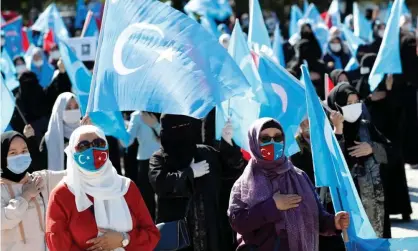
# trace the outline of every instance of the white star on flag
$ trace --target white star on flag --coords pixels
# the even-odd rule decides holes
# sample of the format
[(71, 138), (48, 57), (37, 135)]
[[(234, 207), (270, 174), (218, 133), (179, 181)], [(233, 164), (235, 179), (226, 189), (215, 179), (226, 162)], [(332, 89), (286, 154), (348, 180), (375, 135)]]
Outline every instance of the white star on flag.
[(165, 59), (166, 60), (170, 62), (174, 61), (173, 60), (173, 57), (175, 52), (174, 52), (172, 47), (170, 47), (164, 50), (156, 50), (156, 51), (159, 55), (159, 56), (156, 61), (157, 62), (159, 62)]

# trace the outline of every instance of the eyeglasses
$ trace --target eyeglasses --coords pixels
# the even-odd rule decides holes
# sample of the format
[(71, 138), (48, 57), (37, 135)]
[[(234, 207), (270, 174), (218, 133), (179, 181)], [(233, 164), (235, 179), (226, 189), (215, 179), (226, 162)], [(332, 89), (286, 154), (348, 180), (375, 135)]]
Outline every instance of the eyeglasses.
[(283, 140), (283, 135), (277, 134), (273, 137), (266, 135), (260, 137), (261, 144), (262, 143), (268, 143), (272, 141), (277, 142), (282, 142)]
[(105, 148), (107, 145), (106, 141), (100, 138), (97, 138), (90, 142), (86, 140), (79, 142), (75, 148), (76, 151), (78, 152), (82, 152), (92, 147), (103, 148)]

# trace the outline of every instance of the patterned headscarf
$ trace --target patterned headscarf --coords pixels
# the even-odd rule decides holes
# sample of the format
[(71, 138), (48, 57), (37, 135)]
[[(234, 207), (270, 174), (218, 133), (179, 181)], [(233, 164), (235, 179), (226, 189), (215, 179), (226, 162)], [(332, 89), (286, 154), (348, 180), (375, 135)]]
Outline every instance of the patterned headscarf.
[[(281, 231), (283, 224), (287, 233), (289, 244), (289, 250), (296, 251), (313, 251), (318, 250), (319, 223), (318, 206), (307, 176), (299, 169), (293, 166), (286, 156), (283, 156), (277, 160), (271, 161), (264, 160), (261, 154), (259, 137), (264, 125), (272, 121), (277, 124), (274, 128), (281, 128), (280, 124), (275, 120), (271, 118), (264, 118), (256, 120), (249, 130), (249, 143), (252, 157), (240, 178), (235, 183), (232, 190), (229, 203), (228, 216), (242, 210), (247, 210), (258, 204), (271, 198), (277, 192), (284, 194), (296, 194), (302, 197), (302, 201), (297, 208), (282, 211), (284, 222), (277, 222), (276, 227), (277, 235)], [(241, 237), (245, 242), (245, 236)], [(278, 209), (276, 213), (280, 213)]]

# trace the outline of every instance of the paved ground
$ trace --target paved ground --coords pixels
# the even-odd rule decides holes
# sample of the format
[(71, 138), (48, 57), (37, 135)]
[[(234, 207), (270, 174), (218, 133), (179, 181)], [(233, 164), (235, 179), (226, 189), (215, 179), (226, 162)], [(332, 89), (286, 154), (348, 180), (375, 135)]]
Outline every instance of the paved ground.
[(391, 216), (392, 222), (392, 238), (409, 237), (418, 237), (418, 170), (416, 169), (414, 170), (406, 166), (406, 172), (409, 189), (413, 212), (411, 217), (413, 221), (406, 223), (400, 221), (401, 216)]

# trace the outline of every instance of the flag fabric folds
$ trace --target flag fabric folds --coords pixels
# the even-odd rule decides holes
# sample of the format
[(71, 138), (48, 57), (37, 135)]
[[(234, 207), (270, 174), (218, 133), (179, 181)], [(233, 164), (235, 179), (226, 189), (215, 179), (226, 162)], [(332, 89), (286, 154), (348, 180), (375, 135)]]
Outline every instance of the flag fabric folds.
[[(62, 59), (76, 95), (80, 108), (81, 114), (84, 116), (86, 112), (88, 101), (92, 76), (90, 72), (81, 61), (80, 61), (72, 50), (64, 41), (60, 40), (59, 43), (59, 48)], [(115, 111), (113, 112), (93, 112), (88, 114), (94, 124), (102, 128), (106, 135), (111, 135), (127, 143), (129, 140), (129, 136), (125, 128), (123, 117), (120, 111)]]
[(402, 70), (400, 54), (400, 18), (402, 14), (402, 7), (404, 3), (404, 0), (395, 0), (395, 3), (393, 4), (389, 20), (386, 26), (382, 42), (377, 57), (370, 74), (369, 79), (370, 91), (373, 92), (381, 82), (383, 79), (385, 74), (398, 74), (402, 73)]
[(282, 125), (285, 130), (286, 139), (286, 144), (285, 155), (290, 156), (299, 151), (299, 148), (295, 138), (297, 132), (300, 124), (306, 115), (305, 92), (303, 85), (280, 65), (275, 63), (266, 55), (262, 54), (259, 60), (259, 73), (263, 83), (264, 90), (268, 99), (268, 104), (262, 104), (260, 110), (260, 117), (271, 117), (277, 119)]
[(76, 9), (76, 14), (75, 18), (74, 27), (77, 29), (79, 29), (83, 27), (83, 21), (84, 21), (87, 14), (88, 10), (85, 4), (84, 0), (77, 0)]
[(53, 30), (55, 36), (57, 36), (62, 39), (63, 38), (69, 38), (69, 34), (67, 29), (59, 12), (55, 4), (53, 3), (52, 3), (42, 12), (38, 18), (32, 26), (31, 29), (37, 31), (44, 33), (47, 33), (49, 29)]
[(365, 17), (360, 11), (360, 10), (357, 3), (355, 1), (353, 4), (353, 19), (354, 31), (354, 35), (360, 38), (369, 42), (373, 42), (373, 36), (372, 25)]
[(289, 38), (298, 33), (299, 31), (298, 22), (303, 16), (302, 12), (298, 6), (296, 5), (292, 5), (291, 7), (289, 25)]
[(213, 107), (225, 100), (237, 95), (242, 95), (250, 89), (249, 85), (245, 77), (237, 65), (227, 52), (212, 35), (208, 34), (202, 26), (182, 13), (159, 1), (133, 0), (107, 1), (99, 41), (99, 51), (96, 58), (93, 81), (87, 112), (125, 110), (138, 110), (163, 113), (180, 114), (200, 118), (205, 117)]
[(22, 29), (23, 23), (22, 16), (19, 16), (5, 23), (2, 23), (1, 29), (4, 33), (5, 37), (5, 48), (10, 56), (12, 58), (23, 53), (24, 52), (23, 47)]
[(280, 26), (277, 22), (274, 33), (273, 50), (275, 58), (277, 59), (281, 66), (286, 67), (283, 48), (283, 39), (281, 35)]
[(9, 125), (11, 119), (14, 112), (15, 106), (15, 100), (13, 95), (9, 89), (7, 87), (5, 81), (1, 75), (0, 78), (0, 85), (1, 97), (0, 104), (1, 102), (0, 111), (1, 111), (0, 118), (0, 127), (1, 133), (5, 132)]
[(6, 50), (3, 50), (1, 54), (0, 63), (0, 68), (4, 75), (3, 83), (4, 81), (4, 83), (10, 91), (12, 91), (19, 86), (19, 82), (16, 78), (16, 70), (14, 65)]

